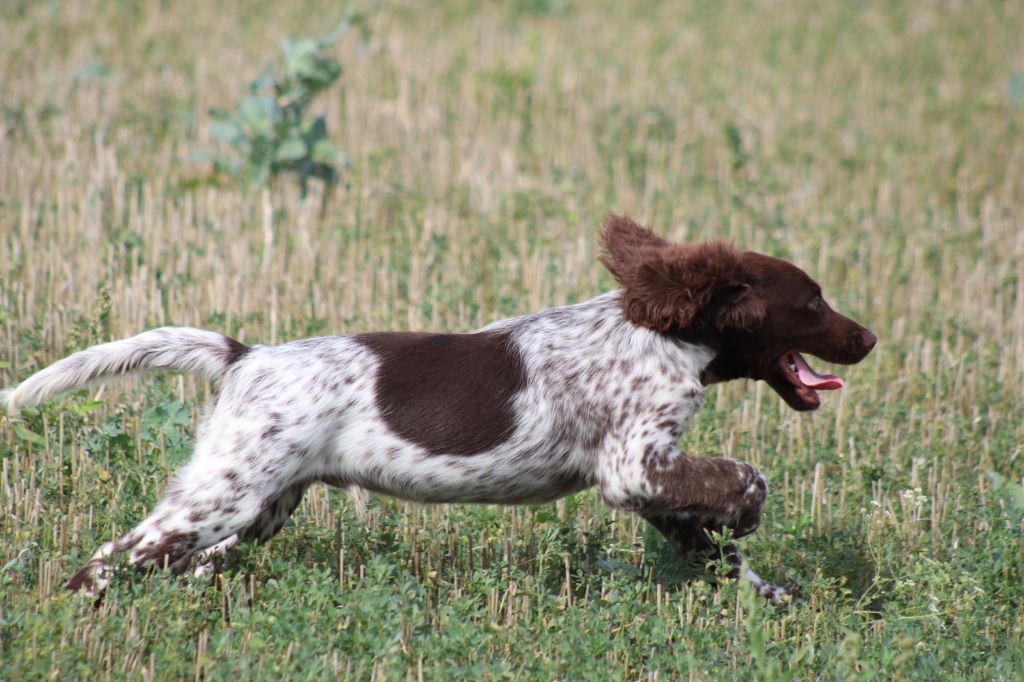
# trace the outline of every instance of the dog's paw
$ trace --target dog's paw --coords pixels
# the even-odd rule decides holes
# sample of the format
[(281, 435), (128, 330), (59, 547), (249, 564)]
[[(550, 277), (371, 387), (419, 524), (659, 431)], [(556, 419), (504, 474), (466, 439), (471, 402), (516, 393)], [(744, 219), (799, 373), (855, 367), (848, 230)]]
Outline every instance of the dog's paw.
[(773, 603), (780, 603), (788, 601), (792, 598), (783, 587), (771, 584), (765, 581), (755, 572), (749, 568), (744, 571), (744, 578), (750, 582), (760, 596)]
[(758, 588), (758, 594), (770, 602), (777, 603), (787, 602), (791, 600), (791, 595), (781, 586), (766, 583)]
[(198, 561), (193, 571), (193, 575), (198, 578), (215, 575), (219, 570), (221, 565), (227, 557), (228, 554), (239, 541), (238, 534), (234, 534), (199, 553), (198, 557)]
[(113, 569), (103, 559), (93, 558), (83, 566), (63, 586), (69, 591), (82, 594), (89, 597), (102, 597), (110, 581), (110, 575)]

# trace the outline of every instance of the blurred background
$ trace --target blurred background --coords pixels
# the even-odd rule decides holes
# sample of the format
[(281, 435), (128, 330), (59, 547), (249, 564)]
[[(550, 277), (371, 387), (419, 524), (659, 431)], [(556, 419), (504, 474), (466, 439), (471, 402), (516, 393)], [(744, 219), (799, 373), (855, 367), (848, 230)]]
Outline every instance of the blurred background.
[(96, 546), (140, 517), (184, 458), (208, 387), (190, 377), (147, 377), (57, 402), (1, 427), (0, 570), (2, 676), (297, 675), (395, 679), (413, 677), (658, 679), (795, 675), (801, 678), (950, 675), (1004, 679), (1024, 668), (1022, 385), (1024, 371), (1024, 4), (1012, 2), (620, 2), (559, 0), (339, 3), (335, 2), (3, 2), (0, 33), (0, 384), (9, 385), (76, 349), (164, 324), (203, 326), (255, 343), (377, 329), (464, 331), (503, 317), (589, 298), (615, 286), (597, 262), (596, 234), (606, 212), (624, 213), (679, 241), (718, 238), (795, 261), (821, 283), (831, 304), (875, 330), (881, 343), (863, 365), (841, 370), (848, 386), (813, 416), (795, 414), (760, 384), (717, 387), (682, 445), (691, 452), (744, 459), (767, 471), (772, 490), (762, 531), (745, 542), (763, 576), (796, 588), (793, 606), (779, 610), (748, 601), (737, 584), (711, 589), (702, 570), (682, 565), (640, 521), (605, 509), (593, 490), (554, 505), (527, 509), (420, 507), (375, 498), (361, 518), (340, 493), (315, 488), (283, 535), (213, 582), (185, 590), (185, 578), (124, 579), (97, 613), (59, 592), (60, 583)]

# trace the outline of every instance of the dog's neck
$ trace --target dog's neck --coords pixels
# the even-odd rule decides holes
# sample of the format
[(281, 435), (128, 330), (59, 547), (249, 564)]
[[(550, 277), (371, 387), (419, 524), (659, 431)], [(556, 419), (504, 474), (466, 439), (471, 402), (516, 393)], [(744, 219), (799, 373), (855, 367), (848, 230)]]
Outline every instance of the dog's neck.
[[(528, 362), (551, 357), (552, 353), (559, 357), (557, 373), (573, 374), (587, 371), (589, 367), (604, 363), (627, 363), (639, 374), (655, 374), (668, 370), (706, 384), (702, 378), (717, 355), (705, 338), (660, 332), (637, 325), (627, 319), (623, 312), (622, 290), (614, 290), (580, 303), (557, 307), (493, 323), (482, 330), (510, 332), (521, 342), (528, 344), (533, 336), (550, 345), (552, 337), (566, 341), (564, 353), (551, 349), (531, 354)], [(548, 367), (544, 371), (549, 372), (554, 368)], [(586, 347), (593, 351), (582, 351)]]

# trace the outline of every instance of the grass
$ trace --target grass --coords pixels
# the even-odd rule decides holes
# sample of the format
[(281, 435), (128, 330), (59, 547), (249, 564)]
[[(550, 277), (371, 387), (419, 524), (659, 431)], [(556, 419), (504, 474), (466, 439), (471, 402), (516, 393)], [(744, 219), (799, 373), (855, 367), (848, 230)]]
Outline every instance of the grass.
[(718, 237), (794, 260), (819, 279), (832, 302), (876, 331), (882, 343), (863, 365), (842, 370), (849, 386), (812, 415), (794, 414), (762, 383), (719, 387), (681, 445), (688, 451), (746, 459), (766, 471), (772, 487), (764, 526), (743, 544), (762, 574), (796, 591), (786, 608), (760, 604), (740, 584), (710, 585), (701, 569), (683, 564), (637, 519), (607, 510), (593, 491), (536, 508), (421, 507), (373, 497), (362, 517), (342, 494), (315, 487), (285, 531), (266, 547), (245, 547), (238, 565), (211, 582), (164, 574), (119, 577), (99, 610), (59, 586), (101, 543), (138, 521), (189, 452), (194, 420), (209, 389), (190, 377), (153, 375), (53, 402), (20, 422), (0, 421), (0, 678), (703, 679), (1012, 679), (1024, 669), (1024, 550), (1020, 485), (1024, 474), (1024, 53), (1021, 3), (518, 2), (367, 5), (371, 36), (338, 46), (346, 75), (319, 103), (334, 140), (351, 158), (346, 187), (325, 196), (284, 181), (249, 194), (187, 159), (212, 146), (208, 109), (233, 105), (287, 35), (322, 35), (342, 17), (336, 3), (308, 0), (269, 4), (83, 2), (4, 3), (0, 15), (0, 384), (8, 385), (78, 348), (166, 323), (213, 327), (253, 343), (373, 329), (465, 330), (501, 317), (590, 297), (613, 286), (595, 260), (596, 228), (608, 210), (627, 213), (680, 240)]

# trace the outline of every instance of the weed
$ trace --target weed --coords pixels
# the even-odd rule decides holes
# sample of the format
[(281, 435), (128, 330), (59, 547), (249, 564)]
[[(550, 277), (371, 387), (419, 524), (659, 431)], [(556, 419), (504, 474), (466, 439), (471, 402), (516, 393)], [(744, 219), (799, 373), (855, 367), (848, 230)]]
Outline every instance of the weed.
[(342, 63), (325, 53), (352, 28), (364, 25), (362, 16), (351, 12), (334, 31), (318, 39), (308, 38), (288, 39), (283, 42), (281, 62), (249, 84), (249, 95), (233, 110), (212, 109), (210, 113), (213, 120), (210, 130), (215, 137), (229, 145), (236, 152), (234, 157), (213, 156), (216, 171), (228, 172), (250, 187), (264, 185), (278, 174), (291, 173), (298, 177), (302, 193), (306, 194), (308, 179), (315, 178), (332, 185), (339, 180), (341, 171), (349, 165), (348, 158), (328, 139), (327, 120), (323, 115), (310, 118), (308, 109), (316, 95), (332, 86), (342, 74)]

